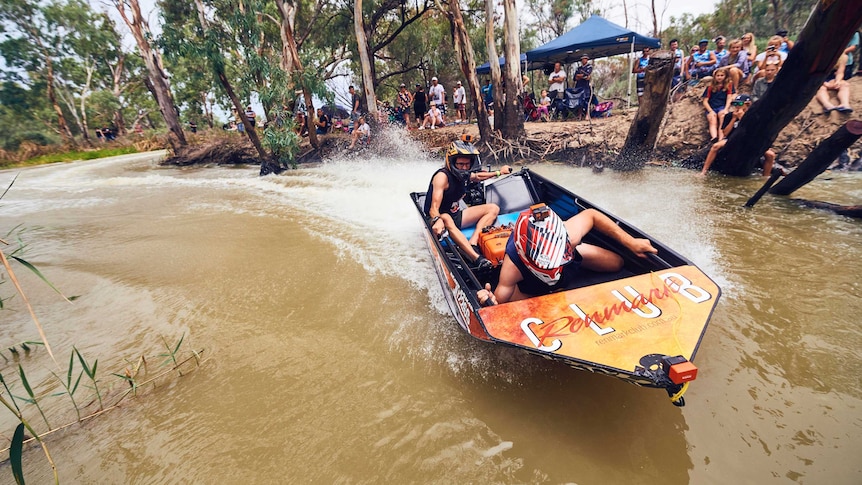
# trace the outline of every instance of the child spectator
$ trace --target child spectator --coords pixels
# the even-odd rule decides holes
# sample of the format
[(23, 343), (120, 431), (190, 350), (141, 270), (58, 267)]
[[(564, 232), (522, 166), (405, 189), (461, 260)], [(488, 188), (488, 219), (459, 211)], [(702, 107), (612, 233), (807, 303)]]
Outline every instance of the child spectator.
[(724, 116), (729, 108), (734, 92), (732, 84), (727, 74), (727, 68), (721, 68), (714, 71), (712, 81), (703, 94), (703, 105), (706, 111), (707, 118), (711, 142), (714, 143), (723, 139), (724, 135), (718, 128), (723, 120)]
[[(844, 79), (846, 60), (847, 54), (842, 54), (828, 77), (819, 89), (815, 97), (824, 109), (824, 114), (828, 114), (834, 110), (843, 113), (852, 113), (853, 109), (849, 105), (849, 84)], [(836, 91), (839, 105), (835, 106), (831, 102), (829, 94), (830, 91)]]
[[(718, 152), (726, 143), (726, 139), (733, 130), (737, 127), (740, 120), (745, 114), (752, 103), (750, 96), (743, 94), (739, 94), (731, 103), (734, 107), (734, 111), (723, 119), (721, 126), (721, 130), (723, 137), (711, 147), (704, 164), (701, 175), (706, 175)], [(764, 153), (763, 176), (770, 176), (776, 155), (770, 148)]]
[(453, 96), (453, 100), (454, 106), (458, 114), (458, 120), (455, 121), (456, 124), (464, 123), (468, 123), (466, 112), (466, 92), (460, 80), (457, 81)]
[(550, 117), (549, 108), (550, 110), (551, 100), (547, 91), (543, 89), (541, 92), (540, 102), (537, 108), (537, 112), (540, 117), (543, 121), (548, 121)]
[(422, 125), (418, 128), (421, 130), (425, 129), (426, 124), (430, 122), (430, 129), (436, 129), (436, 125), (444, 126), (442, 114), (437, 105), (432, 105), (431, 108), (425, 116)]
[(771, 86), (779, 69), (776, 64), (768, 64), (764, 70), (764, 76), (755, 81), (751, 96), (753, 102), (758, 101), (766, 92)]
[(730, 42), (729, 53), (718, 64), (719, 67), (726, 67), (728, 70), (728, 74), (735, 90), (737, 90), (740, 81), (748, 77), (751, 65), (748, 59), (747, 53), (742, 50), (742, 42), (739, 38)]

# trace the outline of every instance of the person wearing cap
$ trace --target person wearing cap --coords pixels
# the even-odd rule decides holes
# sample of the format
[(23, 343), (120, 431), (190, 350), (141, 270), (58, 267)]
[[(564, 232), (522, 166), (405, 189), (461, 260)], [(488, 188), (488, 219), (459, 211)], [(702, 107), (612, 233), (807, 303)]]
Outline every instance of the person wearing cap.
[(589, 106), (592, 95), (591, 82), (591, 77), (593, 70), (593, 65), (589, 63), (590, 57), (585, 53), (581, 55), (581, 63), (577, 68), (575, 72), (575, 90), (581, 92), (581, 98), (580, 105), (585, 111), (585, 119), (590, 120), (590, 111)]
[(788, 38), (788, 30), (784, 29), (777, 30), (775, 35), (781, 38), (782, 41), (778, 51), (783, 52), (786, 54), (793, 48), (794, 42)]
[(692, 54), (694, 62), (693, 64), (694, 72), (690, 72), (692, 78), (697, 79), (712, 75), (712, 74), (716, 67), (717, 61), (714, 52), (708, 49), (709, 39), (701, 39), (698, 44), (698, 51)]
[(427, 95), (422, 84), (418, 83), (414, 86), (416, 90), (413, 94), (413, 101), (414, 113), (417, 124), (417, 128), (421, 125), (428, 106), (427, 102), (428, 100)]
[(642, 55), (637, 62), (633, 65), (632, 73), (637, 75), (636, 78), (637, 94), (639, 98), (643, 95), (645, 84), (645, 72), (649, 62), (650, 53), (651, 49), (648, 47), (644, 47), (642, 51)]
[(594, 209), (587, 209), (564, 221), (546, 204), (536, 204), (520, 214), (506, 244), (505, 254), (501, 267), (499, 281), (493, 292), (489, 283), (476, 294), (482, 305), (501, 304), (548, 293), (558, 288), (563, 289), (568, 288), (580, 277), (580, 268), (600, 272), (614, 272), (623, 269), (624, 261), (620, 255), (607, 249), (581, 242), (588, 232), (594, 230), (621, 244), (635, 255), (645, 258), (647, 254), (658, 252), (647, 239), (633, 237), (604, 214)]
[(407, 85), (401, 82), (398, 97), (398, 106), (396, 112), (397, 115), (402, 118), (408, 130), (410, 129), (409, 113), (411, 104), (413, 103), (413, 97), (407, 89)]
[(454, 124), (469, 123), (466, 115), (466, 93), (461, 81), (460, 80), (456, 82), (456, 86), (453, 95), (453, 104), (458, 114), (458, 118)]
[(716, 46), (714, 52), (717, 62), (719, 63), (730, 53), (725, 49), (726, 45), (726, 38), (720, 35), (713, 40)]
[(441, 111), (442, 115), (445, 115), (446, 100), (445, 97), (445, 90), (441, 83), (439, 85), (437, 77), (432, 77), (431, 86), (429, 89), (428, 94), (431, 108), (435, 106)]
[[(724, 134), (724, 138), (713, 144), (706, 158), (703, 168), (701, 172), (701, 176), (705, 176), (716, 157), (718, 152), (727, 143), (727, 138), (730, 134), (738, 125), (752, 103), (751, 98), (746, 94), (740, 94), (735, 97), (731, 103), (733, 109), (732, 113), (724, 117), (722, 124), (721, 129)], [(762, 174), (765, 176), (770, 176), (776, 156), (772, 149), (767, 149), (763, 155), (764, 161)]]

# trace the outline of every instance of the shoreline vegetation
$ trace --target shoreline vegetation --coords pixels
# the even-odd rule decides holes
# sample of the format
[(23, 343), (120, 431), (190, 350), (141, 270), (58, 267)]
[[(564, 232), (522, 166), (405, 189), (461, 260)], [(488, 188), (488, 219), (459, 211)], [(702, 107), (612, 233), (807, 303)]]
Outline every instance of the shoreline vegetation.
[[(605, 163), (618, 156), (637, 108), (615, 108), (609, 118), (525, 123), (525, 135), (516, 142), (493, 147), (480, 141), (479, 145), (487, 164), (504, 160), (508, 163), (553, 161), (585, 166)], [(655, 151), (648, 165), (695, 167), (698, 163), (696, 155), (709, 147), (708, 131), (700, 102), (701, 86), (691, 87), (682, 98), (669, 104)], [(821, 142), (852, 117), (835, 111), (825, 114), (817, 101), (813, 100), (781, 133), (773, 145), (781, 164), (789, 168), (795, 167)], [(213, 129), (189, 136), (189, 146), (181, 153), (171, 152), (162, 164), (182, 166), (202, 164), (260, 164), (260, 159), (244, 134)], [(52, 147), (23, 146), (19, 153), (34, 155), (19, 161), (0, 159), (0, 169), (10, 169), (52, 163), (91, 159), (170, 148), (167, 133), (148, 133), (145, 137), (132, 134), (91, 150), (61, 151), (46, 154)], [(346, 134), (332, 134), (321, 137), (321, 145), (316, 150), (303, 138), (295, 164), (315, 163), (342, 153), (355, 157), (369, 157), (388, 148), (382, 143), (373, 143), (366, 152), (354, 152), (346, 150), (351, 138)], [(433, 130), (405, 130), (397, 125), (383, 129), (394, 130), (419, 142), (427, 152), (439, 154), (462, 133), (471, 133), (478, 136), (478, 126), (474, 123), (465, 125), (449, 125)], [(852, 106), (862, 106), (862, 75), (849, 80)], [(854, 160), (860, 156), (862, 143), (858, 142), (851, 147), (850, 156)], [(10, 153), (0, 153), (3, 158), (12, 158)]]

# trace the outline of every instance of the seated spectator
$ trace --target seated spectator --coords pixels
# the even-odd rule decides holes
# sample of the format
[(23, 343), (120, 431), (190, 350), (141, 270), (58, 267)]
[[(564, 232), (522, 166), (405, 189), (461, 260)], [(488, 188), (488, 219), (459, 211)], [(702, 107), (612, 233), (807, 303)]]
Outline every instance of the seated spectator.
[[(849, 104), (850, 91), (848, 82), (844, 80), (845, 67), (846, 63), (846, 54), (842, 54), (840, 57), (833, 70), (819, 89), (815, 97), (824, 109), (824, 114), (827, 114), (834, 110), (843, 113), (852, 113), (853, 111)], [(835, 90), (839, 105), (837, 106), (831, 103), (829, 92)]]
[(549, 108), (550, 110), (551, 100), (547, 91), (543, 89), (541, 93), (540, 101), (537, 107), (538, 114), (543, 121), (547, 121), (550, 119), (550, 115)]
[(650, 51), (650, 47), (644, 47), (642, 51), (642, 55), (634, 65), (632, 71), (637, 77), (636, 83), (637, 89), (637, 94), (639, 97), (643, 95), (645, 84), (645, 75), (646, 69), (649, 63)]
[(764, 76), (755, 81), (751, 96), (752, 98), (752, 103), (758, 101), (766, 92), (771, 86), (777, 74), (779, 69), (776, 64), (770, 64), (765, 67)]
[(718, 64), (719, 67), (726, 67), (728, 70), (728, 74), (735, 90), (738, 90), (739, 83), (748, 77), (751, 65), (746, 52), (742, 50), (742, 41), (739, 39), (734, 39), (730, 44), (728, 54)]
[(779, 46), (778, 50), (786, 54), (793, 48), (794, 42), (788, 38), (788, 31), (785, 29), (779, 29), (775, 35), (781, 38), (781, 43)]
[(706, 39), (701, 39), (698, 44), (698, 50), (692, 54), (693, 62), (693, 69), (688, 70), (692, 79), (700, 79), (704, 77), (712, 75), (712, 74), (716, 68), (717, 60), (715, 56), (715, 53), (707, 48), (709, 41)]
[(370, 141), (371, 132), (370, 127), (366, 122), (365, 116), (359, 116), (357, 123), (358, 127), (353, 131), (351, 144), (348, 147), (348, 149), (353, 149), (358, 141), (367, 146)]
[(860, 34), (857, 30), (853, 35), (843, 53), (847, 56), (845, 68), (844, 79), (847, 80), (851, 79), (853, 75), (853, 71), (854, 61), (859, 55)]
[(744, 34), (741, 38), (742, 44), (742, 49), (746, 52), (748, 56), (749, 62), (753, 64), (756, 58), (758, 49), (755, 43), (754, 33), (749, 32)]
[(756, 56), (754, 65), (757, 69), (753, 75), (749, 76), (748, 83), (752, 84), (758, 79), (764, 75), (763, 70), (767, 64), (775, 64), (780, 70), (787, 55), (787, 54), (779, 50), (781, 43), (781, 38), (777, 36), (773, 36), (769, 40), (765, 51)]
[(418, 128), (421, 130), (425, 130), (426, 124), (430, 123), (430, 128), (435, 130), (437, 125), (441, 126), (445, 126), (442, 116), (441, 112), (437, 105), (432, 105), (431, 108), (425, 116), (422, 125)]
[(705, 90), (702, 96), (703, 100), (703, 105), (706, 111), (711, 142), (714, 143), (723, 139), (724, 135), (718, 128), (720, 126), (733, 98), (732, 96), (735, 92), (727, 74), (727, 68), (719, 68), (713, 74), (713, 78), (710, 84)]
[[(744, 94), (740, 94), (731, 102), (734, 109), (732, 113), (724, 117), (721, 128), (723, 135), (723, 139), (713, 144), (707, 156), (702, 170), (701, 175), (706, 175), (711, 165), (714, 161), (719, 150), (726, 144), (727, 138), (730, 134), (738, 125), (740, 120), (745, 114), (752, 103), (750, 97)], [(770, 148), (764, 153), (763, 176), (770, 176), (776, 155)]]
[(336, 117), (333, 123), (333, 127), (336, 132), (337, 132), (345, 128), (342, 121), (340, 117)]
[(693, 74), (695, 69), (695, 65), (696, 61), (694, 56), (698, 51), (698, 46), (693, 46), (690, 50), (690, 54), (683, 60), (682, 69), (682, 76), (684, 81), (689, 81), (693, 78)]
[(317, 115), (316, 119), (314, 123), (316, 128), (316, 134), (322, 135), (326, 134), (330, 131), (331, 125), (329, 117), (324, 113), (322, 108), (318, 108), (316, 113)]

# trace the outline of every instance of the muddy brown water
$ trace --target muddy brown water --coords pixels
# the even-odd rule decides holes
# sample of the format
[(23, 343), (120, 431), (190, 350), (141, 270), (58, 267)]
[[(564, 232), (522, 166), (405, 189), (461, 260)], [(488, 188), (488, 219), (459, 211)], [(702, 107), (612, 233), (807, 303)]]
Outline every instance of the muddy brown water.
[[(189, 376), (168, 379), (103, 416), (50, 436), (47, 442), (63, 483), (568, 483), (586, 484), (817, 483), (862, 483), (862, 335), (858, 326), (862, 309), (862, 223), (767, 195), (752, 211), (741, 207), (761, 181), (711, 176), (701, 180), (687, 170), (650, 169), (635, 173), (598, 172), (561, 165), (537, 164), (531, 168), (623, 218), (691, 259), (723, 287), (723, 295), (695, 361), (701, 371), (682, 409), (671, 406), (664, 391), (639, 388), (613, 378), (581, 372), (510, 349), (479, 342), (464, 334), (447, 310), (407, 193), (425, 188), (439, 161), (423, 158), (415, 147), (405, 146), (388, 158), (339, 160), (260, 179), (255, 168), (160, 168), (155, 153), (25, 169), (0, 204), (0, 228), (4, 233), (23, 223), (27, 255), (65, 294), (81, 296), (70, 305), (23, 269), (18, 271), (62, 364), (74, 345), (98, 362), (103, 386), (122, 386), (111, 375), (139, 356), (163, 353), (162, 337), (206, 350), (207, 361)], [(850, 204), (862, 200), (862, 179), (852, 174), (830, 174), (803, 188), (799, 196)], [(16, 297), (0, 312), (2, 345), (39, 338)], [(49, 483), (51, 473), (40, 450), (27, 450), (23, 463), (28, 483)], [(23, 360), (36, 376), (54, 368), (44, 350), (38, 348)], [(3, 437), (11, 436), (14, 423), (4, 409), (0, 422)], [(61, 398), (51, 398), (48, 413), (70, 411)], [(0, 465), (0, 483), (13, 482), (8, 460)], [(17, 368), (10, 362), (0, 369), (4, 376), (14, 376)], [(9, 282), (0, 286), (4, 298), (13, 293)], [(16, 172), (0, 172), (4, 187)]]

